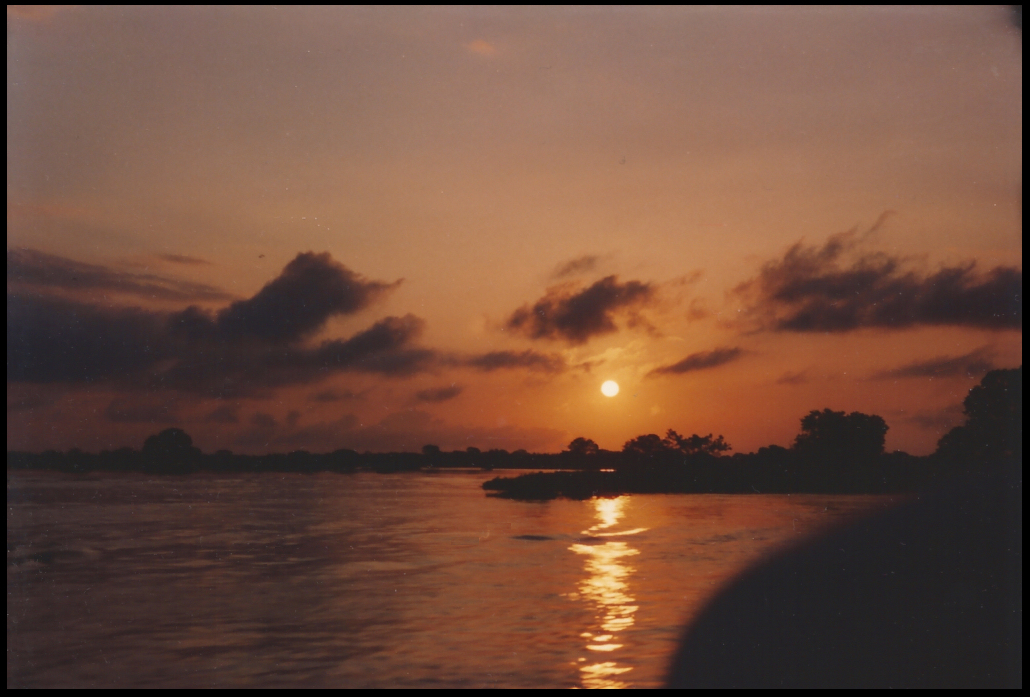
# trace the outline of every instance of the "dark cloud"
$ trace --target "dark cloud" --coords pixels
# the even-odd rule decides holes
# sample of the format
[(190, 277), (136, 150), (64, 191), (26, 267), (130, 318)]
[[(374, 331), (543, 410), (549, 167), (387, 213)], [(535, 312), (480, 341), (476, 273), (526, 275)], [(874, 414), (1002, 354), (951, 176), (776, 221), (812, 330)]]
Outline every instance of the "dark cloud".
[(267, 284), (252, 298), (236, 302), (218, 314), (217, 323), (220, 330), (228, 334), (252, 337), (278, 343), (294, 341), (309, 336), (322, 327), (332, 315), (351, 314), (363, 309), (385, 293), (401, 284), (400, 280), (391, 284), (367, 280), (351, 271), (325, 253), (317, 254), (309, 252), (300, 254), (285, 267), (280, 276)]
[(882, 379), (905, 378), (939, 378), (959, 376), (969, 378), (981, 377), (995, 367), (990, 355), (990, 347), (982, 347), (961, 356), (939, 356), (929, 360), (912, 363), (875, 374), (873, 378)]
[(207, 265), (211, 262), (200, 258), (185, 255), (171, 254), (160, 254), (157, 255), (159, 259), (173, 263), (188, 265)]
[(799, 332), (843, 332), (865, 327), (902, 328), (920, 325), (954, 325), (993, 329), (1020, 329), (1022, 325), (1022, 271), (1014, 267), (997, 267), (984, 273), (978, 272), (975, 262), (941, 268), (934, 273), (922, 274), (908, 268), (904, 259), (881, 252), (862, 252), (857, 249), (862, 240), (853, 232), (832, 236), (822, 247), (807, 246), (800, 242), (791, 247), (782, 258), (766, 263), (757, 277), (738, 286), (734, 292), (748, 303), (747, 316), (758, 329)]
[(654, 289), (650, 284), (632, 281), (620, 284), (614, 275), (602, 279), (582, 291), (568, 284), (549, 289), (546, 295), (531, 306), (524, 306), (512, 314), (507, 323), (508, 327), (521, 332), (534, 339), (564, 340), (572, 344), (583, 344), (593, 337), (617, 331), (614, 319), (615, 315), (622, 313), (629, 315), (630, 324), (643, 324), (636, 311), (654, 297)]
[(552, 373), (563, 372), (566, 368), (566, 362), (557, 354), (544, 354), (531, 350), (526, 350), (521, 352), (509, 351), (495, 351), (464, 358), (455, 363), (474, 368), (486, 372), (502, 369), (524, 368), (533, 371)]
[(301, 345), (269, 346), (261, 342), (214, 341), (200, 340), (193, 342), (175, 364), (155, 374), (152, 379), (159, 384), (221, 397), (251, 394), (281, 386), (314, 382), (338, 372), (362, 372), (398, 376), (411, 374), (426, 370), (435, 363), (435, 351), (409, 346), (421, 333), (424, 321), (412, 315), (402, 317), (388, 317), (347, 339), (326, 340), (313, 347)]
[(585, 273), (593, 270), (597, 263), (598, 257), (594, 255), (585, 255), (560, 264), (552, 275), (552, 278), (559, 279), (581, 273)]
[(30, 249), (7, 250), (7, 278), (9, 286), (21, 292), (32, 289), (38, 292), (59, 291), (70, 291), (79, 293), (92, 290), (100, 290), (137, 296), (152, 299), (188, 302), (196, 301), (226, 300), (233, 297), (221, 289), (207, 285), (166, 278), (154, 274), (119, 271), (102, 266), (80, 262)]
[(432, 389), (423, 390), (416, 392), (415, 397), (418, 401), (436, 403), (450, 400), (460, 395), (463, 391), (463, 387), (452, 384), (451, 386)]
[(251, 393), (264, 388), (307, 383), (340, 371), (369, 372), (390, 375), (406, 375), (426, 369), (436, 356), (433, 351), (408, 346), (422, 331), (422, 320), (413, 316), (389, 317), (347, 339), (327, 340), (314, 347), (299, 345), (274, 346), (224, 339), (217, 334), (180, 332), (182, 313), (167, 314), (132, 308), (106, 308), (60, 299), (7, 295), (7, 382), (86, 382), (115, 379), (141, 387), (170, 387), (222, 397)]
[(676, 374), (680, 374), (717, 367), (738, 359), (744, 352), (738, 347), (720, 347), (711, 351), (694, 353), (674, 364), (657, 368), (648, 373), (648, 377)]
[[(412, 315), (386, 318), (349, 338), (326, 340), (312, 347), (301, 341), (332, 314), (357, 310), (388, 286), (369, 282), (358, 287), (357, 277), (325, 255), (299, 255), (276, 281), (269, 284), (252, 299), (236, 303), (217, 315), (195, 307), (172, 313), (134, 308), (112, 308), (55, 297), (9, 292), (7, 302), (8, 382), (57, 383), (88, 383), (112, 379), (132, 388), (149, 389), (163, 387), (222, 397), (256, 393), (282, 385), (314, 382), (341, 370), (390, 375), (405, 375), (427, 369), (436, 359), (436, 352), (412, 346), (424, 327), (422, 320)], [(256, 317), (262, 308), (270, 314), (263, 325)], [(313, 292), (313, 300), (300, 293), (305, 287)], [(312, 272), (312, 279), (301, 278), (305, 270)]]

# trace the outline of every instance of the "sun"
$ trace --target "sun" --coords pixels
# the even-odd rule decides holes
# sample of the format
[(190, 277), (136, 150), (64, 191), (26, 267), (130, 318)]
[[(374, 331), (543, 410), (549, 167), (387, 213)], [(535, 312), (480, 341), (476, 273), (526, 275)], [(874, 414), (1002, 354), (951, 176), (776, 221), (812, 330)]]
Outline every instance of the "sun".
[(601, 387), (601, 391), (604, 395), (608, 397), (612, 397), (616, 396), (619, 392), (619, 386), (616, 382), (612, 380), (608, 380), (603, 383)]

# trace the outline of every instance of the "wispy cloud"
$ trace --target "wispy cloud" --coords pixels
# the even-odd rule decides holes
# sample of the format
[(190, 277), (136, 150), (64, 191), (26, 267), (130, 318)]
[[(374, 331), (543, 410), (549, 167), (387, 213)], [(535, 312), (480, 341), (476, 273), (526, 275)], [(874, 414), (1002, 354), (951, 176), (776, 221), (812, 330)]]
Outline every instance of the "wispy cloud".
[(720, 347), (710, 351), (693, 353), (677, 363), (657, 368), (648, 373), (648, 377), (655, 377), (665, 375), (676, 375), (718, 367), (739, 359), (743, 352), (740, 347)]
[(788, 372), (783, 373), (776, 381), (776, 384), (789, 385), (795, 385), (802, 384), (808, 381), (808, 378), (805, 372)]
[(420, 402), (439, 403), (453, 399), (462, 393), (464, 389), (462, 386), (452, 384), (451, 386), (421, 390), (415, 393), (415, 399)]
[(210, 262), (201, 258), (184, 255), (174, 254), (160, 254), (156, 256), (161, 260), (173, 263), (187, 265), (208, 265)]
[(362, 393), (358, 393), (351, 390), (341, 390), (329, 388), (331, 389), (322, 390), (312, 394), (309, 397), (309, 401), (330, 403), (344, 401), (360, 400), (364, 398)]
[(597, 255), (585, 255), (583, 256), (569, 260), (558, 265), (551, 278), (559, 279), (578, 274), (590, 272), (596, 267), (598, 259)]
[(939, 356), (923, 361), (918, 361), (876, 373), (873, 377), (877, 379), (912, 378), (938, 378), (959, 376), (970, 378), (980, 377), (995, 367), (991, 354), (991, 347), (985, 346), (965, 354), (957, 356)]
[(121, 271), (98, 265), (80, 262), (30, 249), (13, 249), (7, 251), (7, 281), (10, 288), (17, 290), (32, 290), (36, 292), (63, 291), (81, 292), (92, 290), (102, 290), (144, 298), (188, 302), (220, 300), (231, 299), (231, 295), (223, 290), (209, 285), (173, 279), (154, 274)]
[(519, 351), (496, 351), (465, 357), (454, 361), (454, 364), (468, 366), (486, 372), (504, 369), (524, 368), (535, 372), (556, 373), (562, 372), (567, 368), (566, 363), (562, 357), (556, 354), (545, 354), (531, 350)]

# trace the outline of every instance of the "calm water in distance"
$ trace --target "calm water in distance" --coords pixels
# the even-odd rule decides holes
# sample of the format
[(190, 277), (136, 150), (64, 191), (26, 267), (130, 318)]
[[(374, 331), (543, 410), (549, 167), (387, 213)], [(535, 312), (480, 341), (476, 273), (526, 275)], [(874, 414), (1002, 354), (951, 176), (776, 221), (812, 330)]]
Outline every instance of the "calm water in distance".
[(8, 474), (7, 686), (98, 686), (201, 687), (205, 686), (446, 687), (653, 687), (661, 685), (683, 626), (719, 584), (777, 547), (869, 510), (891, 505), (890, 497), (794, 495), (634, 495), (611, 499), (526, 503), (486, 497), (480, 486), (492, 473), (214, 476), (72, 475), (15, 472)]

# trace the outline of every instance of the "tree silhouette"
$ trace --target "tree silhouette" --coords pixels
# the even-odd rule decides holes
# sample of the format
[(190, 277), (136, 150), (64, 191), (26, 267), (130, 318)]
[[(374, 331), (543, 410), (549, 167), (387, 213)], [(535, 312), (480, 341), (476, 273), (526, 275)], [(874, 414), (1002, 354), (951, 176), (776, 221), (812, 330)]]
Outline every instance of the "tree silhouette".
[(584, 456), (596, 455), (599, 451), (599, 447), (596, 442), (591, 439), (578, 437), (568, 444), (567, 452), (573, 455)]
[(428, 462), (431, 467), (436, 467), (442, 459), (442, 453), (440, 447), (432, 444), (428, 444), (423, 446), (421, 450), (422, 454)]
[(733, 448), (726, 443), (722, 434), (713, 439), (712, 433), (705, 436), (694, 434), (688, 437), (682, 436), (672, 429), (669, 429), (663, 443), (666, 450), (675, 451), (690, 456), (704, 454), (717, 457)]
[(143, 444), (143, 453), (150, 456), (171, 455), (189, 455), (193, 449), (191, 437), (184, 431), (178, 428), (169, 428), (157, 434), (149, 436)]
[(885, 421), (879, 416), (853, 412), (849, 414), (825, 409), (812, 411), (801, 420), (801, 432), (795, 439), (794, 450), (804, 456), (826, 460), (830, 462), (867, 462), (881, 455), (884, 451), (885, 437), (888, 427)]
[(694, 458), (698, 456), (709, 456), (716, 457), (730, 450), (731, 446), (726, 443), (722, 435), (715, 437), (711, 434), (704, 436), (694, 434), (688, 437), (682, 436), (673, 429), (669, 429), (664, 439), (655, 434), (642, 435), (624, 443), (623, 454), (637, 461), (643, 459), (682, 463), (684, 458)]
[(151, 435), (145, 440), (142, 451), (143, 458), (150, 463), (151, 467), (164, 472), (186, 472), (192, 470), (201, 454), (200, 450), (192, 445), (192, 439), (186, 432), (178, 428), (169, 428), (157, 434)]
[(630, 455), (653, 457), (668, 451), (662, 439), (657, 434), (648, 434), (639, 436), (626, 442), (623, 447), (623, 452)]
[(938, 444), (938, 455), (954, 461), (962, 461), (969, 465), (1009, 458), (1021, 460), (1022, 440), (1022, 367), (1014, 369), (993, 370), (987, 373), (978, 385), (971, 389), (963, 402), (963, 411), (967, 418), (966, 424), (954, 428), (942, 437)]

